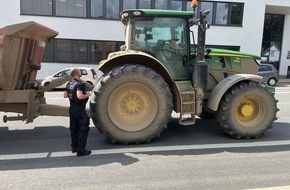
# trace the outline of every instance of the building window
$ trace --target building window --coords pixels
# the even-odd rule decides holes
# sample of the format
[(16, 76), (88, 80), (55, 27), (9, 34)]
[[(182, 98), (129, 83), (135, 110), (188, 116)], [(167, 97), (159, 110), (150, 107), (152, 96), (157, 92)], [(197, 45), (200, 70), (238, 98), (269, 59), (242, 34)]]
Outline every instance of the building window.
[(47, 44), (46, 42), (45, 51), (43, 57), (43, 61), (49, 62), (53, 62), (54, 60), (55, 55), (54, 52), (54, 40), (49, 41)]
[(105, 47), (104, 47), (106, 51), (106, 56), (110, 53), (115, 52), (117, 50), (117, 46), (116, 42), (106, 42), (105, 45)]
[(91, 61), (89, 62), (94, 63), (98, 63), (102, 60), (104, 59), (103, 46), (104, 48), (104, 42), (99, 42), (95, 41), (97, 42), (92, 42), (91, 45)]
[[(120, 19), (120, 12), (125, 9), (144, 9), (185, 10), (192, 11), (191, 2), (190, 0), (185, 1), (181, 0), (21, 0), (21, 14), (34, 15), (61, 16), (69, 17), (88, 18), (118, 20)], [(241, 26), (243, 19), (244, 3), (233, 3), (209, 1), (200, 1), (199, 6), (196, 11), (210, 9), (210, 13), (207, 17), (208, 22), (213, 25), (236, 26)]]
[(284, 15), (274, 14), (267, 14), (265, 15), (264, 26), (261, 55), (262, 59), (262, 62), (267, 63), (273, 64), (276, 68), (279, 68), (280, 62), (281, 61), (280, 52), (282, 47), (283, 35), (284, 28), (285, 16)]
[(106, 0), (106, 18), (109, 19), (119, 19), (120, 9), (119, 11), (120, 6), (119, 3), (120, 5), (119, 1), (113, 0)]
[(123, 10), (128, 9), (136, 9), (137, 5), (136, 7), (136, 0), (123, 0)]
[[(244, 5), (243, 3), (229, 3), (219, 2), (205, 1), (201, 1), (197, 10), (196, 9), (197, 13), (199, 10), (204, 11), (209, 9), (210, 11), (209, 15), (207, 16), (206, 21), (213, 25), (235, 26), (242, 26), (243, 17)], [(189, 0), (185, 6), (185, 9), (189, 11), (192, 10), (191, 3)]]
[(240, 46), (229, 46), (215, 45), (206, 45), (206, 48), (214, 48), (223, 49), (236, 51), (240, 51)]
[(170, 9), (173, 10), (182, 10), (182, 3), (184, 2), (180, 1), (172, 0), (170, 5)]
[[(206, 48), (209, 49), (213, 48), (218, 49), (222, 49), (236, 51), (240, 51), (240, 46), (230, 46), (216, 45), (206, 45), (205, 49)], [(197, 51), (196, 47), (197, 49), (197, 45), (195, 44), (191, 44), (191, 48), (195, 48)]]
[(168, 9), (168, 4), (167, 6), (168, 0), (155, 0), (155, 9)]
[(191, 5), (192, 5), (192, 2), (191, 1), (187, 1), (186, 4), (185, 10), (188, 11), (192, 11), (193, 9)]
[[(206, 20), (213, 25), (237, 26), (242, 26), (243, 17), (244, 5), (243, 3), (230, 3), (218, 2), (202, 1), (199, 6), (199, 10), (204, 11), (209, 9), (210, 11), (209, 15), (207, 16)], [(187, 9), (189, 9), (188, 6)]]
[(139, 8), (142, 9), (150, 9), (151, 7), (151, 0), (139, 0)]
[(228, 3), (217, 3), (216, 8), (215, 23), (215, 24), (220, 25), (225, 25), (227, 24), (228, 14)]
[(52, 0), (22, 0), (20, 1), (21, 5), (21, 14), (41, 15), (52, 16)]
[(102, 18), (104, 17), (104, 13), (103, 8), (104, 10), (104, 5), (103, 0), (91, 0), (91, 17), (94, 18)]
[(54, 39), (46, 44), (46, 46), (43, 58), (43, 62), (49, 62), (72, 63), (80, 63), (84, 64), (89, 63), (99, 64), (100, 61), (106, 59), (109, 53), (119, 51), (124, 42), (118, 41), (97, 41), (83, 40), (61, 39)]
[(214, 12), (217, 13), (213, 16), (215, 17), (214, 21), (216, 21), (212, 24), (221, 25), (235, 25), (240, 26), (242, 25), (243, 11), (244, 4), (240, 3), (216, 3), (216, 8)]
[(230, 23), (228, 24), (233, 25), (242, 25), (243, 11), (243, 4), (239, 3), (231, 3), (230, 6), (231, 10), (230, 8), (230, 17), (229, 21)]
[(55, 0), (56, 4), (56, 16), (76, 17), (80, 17), (84, 18), (87, 17), (86, 9), (87, 5), (86, 4), (86, 0)]
[(82, 40), (73, 40), (61, 39), (57, 39), (56, 42), (56, 52), (57, 52), (55, 61), (58, 62), (77, 63), (87, 63), (87, 45), (86, 41)]
[(210, 12), (208, 16), (207, 15), (206, 20), (208, 23), (212, 23), (212, 19), (213, 13), (214, 7), (213, 9), (214, 5), (213, 2), (202, 2), (200, 8), (201, 11), (210, 10)]

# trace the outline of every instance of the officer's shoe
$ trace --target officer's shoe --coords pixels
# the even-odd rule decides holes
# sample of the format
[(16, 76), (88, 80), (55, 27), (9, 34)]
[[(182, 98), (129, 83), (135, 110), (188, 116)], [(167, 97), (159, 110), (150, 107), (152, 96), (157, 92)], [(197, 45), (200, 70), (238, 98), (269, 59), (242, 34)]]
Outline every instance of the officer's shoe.
[(77, 152), (77, 156), (86, 156), (91, 154), (91, 151), (86, 150), (82, 152)]

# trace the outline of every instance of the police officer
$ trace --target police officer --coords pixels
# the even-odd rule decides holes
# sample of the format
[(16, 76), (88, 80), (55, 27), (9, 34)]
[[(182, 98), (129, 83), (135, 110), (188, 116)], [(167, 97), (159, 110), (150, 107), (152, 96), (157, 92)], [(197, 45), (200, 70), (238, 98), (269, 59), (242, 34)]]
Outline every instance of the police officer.
[(85, 110), (88, 99), (91, 94), (85, 90), (85, 84), (80, 81), (81, 73), (80, 68), (75, 68), (71, 70), (71, 74), (73, 78), (69, 81), (64, 92), (64, 97), (67, 98), (68, 96), (70, 103), (69, 113), (70, 117), (70, 125), (72, 154), (73, 153), (77, 152), (77, 156), (85, 156), (91, 154), (91, 151), (85, 149), (89, 130), (90, 130), (89, 125), (89, 118)]

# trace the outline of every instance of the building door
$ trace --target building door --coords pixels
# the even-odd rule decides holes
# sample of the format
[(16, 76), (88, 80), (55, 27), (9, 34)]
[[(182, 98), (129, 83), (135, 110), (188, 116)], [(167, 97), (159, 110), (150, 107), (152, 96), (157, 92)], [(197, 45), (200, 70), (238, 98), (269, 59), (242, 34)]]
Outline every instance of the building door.
[(284, 23), (284, 15), (272, 14), (266, 14), (265, 17), (264, 24), (263, 39), (262, 46), (262, 50), (261, 55), (263, 64), (264, 63), (268, 63), (273, 64), (279, 71), (281, 49), (283, 38), (282, 40), (283, 35)]

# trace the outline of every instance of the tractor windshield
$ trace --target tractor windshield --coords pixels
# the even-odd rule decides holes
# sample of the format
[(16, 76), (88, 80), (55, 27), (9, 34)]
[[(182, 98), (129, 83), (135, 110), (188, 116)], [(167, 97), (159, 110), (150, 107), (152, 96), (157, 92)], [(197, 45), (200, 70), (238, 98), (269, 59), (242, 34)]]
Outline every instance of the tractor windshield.
[(188, 42), (186, 32), (186, 20), (182, 18), (153, 17), (146, 17), (138, 18), (138, 17), (133, 20), (132, 31), (133, 33), (131, 41), (131, 48), (135, 50), (147, 52), (155, 57), (164, 64), (165, 67), (167, 68), (174, 78), (187, 78), (187, 66), (186, 62), (188, 53)]

